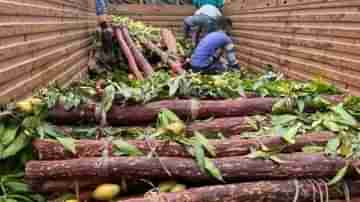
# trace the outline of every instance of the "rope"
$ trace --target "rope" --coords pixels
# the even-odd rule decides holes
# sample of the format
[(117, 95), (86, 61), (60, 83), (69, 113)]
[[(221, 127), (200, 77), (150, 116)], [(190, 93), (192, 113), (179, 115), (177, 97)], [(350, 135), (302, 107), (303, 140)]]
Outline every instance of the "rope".
[(193, 99), (191, 99), (190, 102), (190, 108), (191, 118), (192, 120), (196, 120), (199, 114), (200, 110), (200, 101)]

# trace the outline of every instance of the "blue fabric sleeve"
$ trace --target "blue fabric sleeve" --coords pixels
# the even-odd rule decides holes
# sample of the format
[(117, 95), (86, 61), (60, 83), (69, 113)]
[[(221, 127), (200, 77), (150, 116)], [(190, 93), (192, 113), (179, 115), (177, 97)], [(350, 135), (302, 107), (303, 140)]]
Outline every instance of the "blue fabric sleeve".
[(105, 10), (106, 6), (105, 0), (96, 0), (96, 15), (103, 15), (105, 14)]

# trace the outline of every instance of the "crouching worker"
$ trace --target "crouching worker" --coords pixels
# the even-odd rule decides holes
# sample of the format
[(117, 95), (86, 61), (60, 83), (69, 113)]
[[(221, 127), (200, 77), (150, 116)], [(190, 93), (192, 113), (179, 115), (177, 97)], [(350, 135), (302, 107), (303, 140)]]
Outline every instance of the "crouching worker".
[[(228, 35), (228, 31), (232, 28), (232, 21), (228, 18), (224, 17), (220, 17), (217, 21), (218, 26), (218, 30), (207, 35), (201, 40), (199, 44), (196, 48), (191, 58), (191, 65), (193, 72), (214, 73), (219, 73), (231, 70), (240, 69), (240, 66), (236, 58), (235, 52), (234, 45), (231, 39)], [(225, 61), (221, 60), (223, 55), (225, 56)]]
[(185, 38), (190, 38), (191, 36), (196, 46), (200, 38), (201, 33), (204, 36), (209, 33), (216, 31), (217, 18), (222, 16), (222, 15), (219, 9), (212, 5), (205, 5), (203, 6), (197, 10), (193, 16), (186, 17), (184, 21), (184, 26)]

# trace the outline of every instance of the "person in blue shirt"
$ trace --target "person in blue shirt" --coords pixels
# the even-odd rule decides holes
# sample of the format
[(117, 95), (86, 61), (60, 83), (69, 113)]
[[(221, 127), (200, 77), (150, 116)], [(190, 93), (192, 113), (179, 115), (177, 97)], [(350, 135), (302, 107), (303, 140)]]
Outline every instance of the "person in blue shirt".
[(96, 0), (96, 15), (99, 16), (105, 15), (106, 5), (106, 0)]
[[(220, 17), (217, 24), (218, 30), (207, 35), (203, 38), (195, 49), (191, 57), (191, 61), (190, 62), (193, 72), (213, 73), (217, 73), (227, 71), (233, 69), (240, 69), (240, 66), (237, 60), (236, 56), (233, 42), (228, 33), (232, 26), (232, 20), (226, 17)], [(226, 61), (222, 61), (221, 58), (224, 54)]]
[(222, 16), (222, 14), (219, 9), (212, 5), (203, 5), (200, 9), (197, 10), (193, 16), (186, 17), (184, 20), (184, 28), (185, 38), (188, 38), (193, 37), (193, 42), (194, 42), (196, 46), (198, 42), (201, 37), (200, 34), (205, 35), (212, 32), (216, 30), (216, 22), (217, 18)]

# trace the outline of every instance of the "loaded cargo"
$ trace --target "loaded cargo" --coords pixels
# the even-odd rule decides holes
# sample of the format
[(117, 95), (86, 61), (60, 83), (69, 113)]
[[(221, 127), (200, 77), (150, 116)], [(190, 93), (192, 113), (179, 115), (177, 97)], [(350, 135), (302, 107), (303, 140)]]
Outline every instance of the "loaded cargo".
[(200, 71), (194, 62), (196, 53), (214, 31), (206, 30), (195, 41), (188, 36), (185, 19), (204, 4), (224, 5), (223, 1), (158, 1), (110, 1), (106, 8), (107, 15), (95, 16), (103, 12), (94, 0), (32, 0), (0, 1), (0, 202), (40, 202), (44, 201), (63, 202), (90, 201), (159, 202), (217, 202), (254, 201), (258, 202), (357, 201), (360, 197), (360, 158), (360, 107), (358, 66), (360, 59), (358, 54), (360, 15), (359, 10), (360, 2), (356, 0), (328, 1), (319, 0), (289, 1), (257, 0), (229, 1), (220, 9), (224, 18), (218, 17), (214, 22), (219, 30), (223, 22), (232, 22), (232, 29), (228, 34), (236, 48), (222, 46), (225, 52), (236, 55), (236, 60), (229, 56), (223, 72)]

